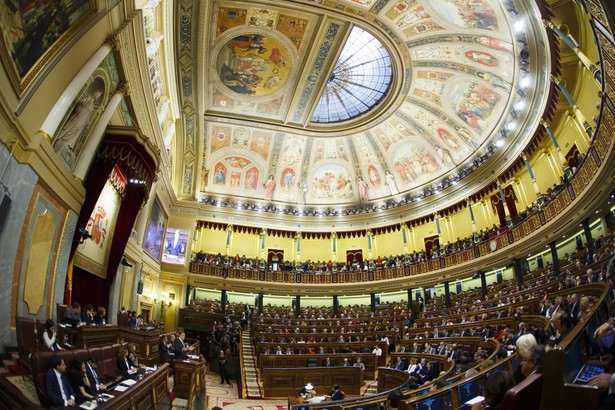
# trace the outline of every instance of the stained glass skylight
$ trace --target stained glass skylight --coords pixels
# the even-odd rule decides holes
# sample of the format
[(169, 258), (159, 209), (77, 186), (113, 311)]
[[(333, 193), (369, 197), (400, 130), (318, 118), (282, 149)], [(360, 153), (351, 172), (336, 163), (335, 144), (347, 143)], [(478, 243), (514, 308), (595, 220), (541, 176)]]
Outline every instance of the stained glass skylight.
[(367, 112), (380, 103), (389, 92), (392, 80), (392, 70), (390, 57), (387, 50), (378, 39), (368, 32), (355, 26), (352, 31), (328, 80), (322, 95), (310, 121), (318, 123), (334, 123), (349, 120)]

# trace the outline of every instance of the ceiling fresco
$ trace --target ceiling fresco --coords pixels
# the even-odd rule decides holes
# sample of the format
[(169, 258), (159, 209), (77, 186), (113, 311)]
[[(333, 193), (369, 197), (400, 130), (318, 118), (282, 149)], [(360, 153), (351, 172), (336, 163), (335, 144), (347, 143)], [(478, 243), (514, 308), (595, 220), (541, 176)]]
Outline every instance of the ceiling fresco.
[[(321, 1), (273, 2), (208, 2), (206, 15), (211, 16), (203, 37), (205, 86), (202, 111), (204, 115), (202, 171), (197, 188), (199, 198), (213, 196), (287, 204), (341, 206), (402, 198), (452, 183), (480, 168), (477, 160), (507, 149), (521, 150), (531, 131), (546, 97), (535, 87), (526, 90), (523, 79), (528, 76), (538, 82), (545, 78), (548, 57), (534, 51), (544, 36), (538, 18), (524, 18), (524, 28), (518, 30), (518, 15), (537, 15), (520, 9), (516, 1), (484, 0), (381, 0)], [(310, 122), (315, 111), (348, 37), (355, 26), (368, 32), (380, 41), (390, 57), (393, 74), (387, 96), (359, 117), (333, 124)], [(532, 55), (532, 66), (523, 58)]]

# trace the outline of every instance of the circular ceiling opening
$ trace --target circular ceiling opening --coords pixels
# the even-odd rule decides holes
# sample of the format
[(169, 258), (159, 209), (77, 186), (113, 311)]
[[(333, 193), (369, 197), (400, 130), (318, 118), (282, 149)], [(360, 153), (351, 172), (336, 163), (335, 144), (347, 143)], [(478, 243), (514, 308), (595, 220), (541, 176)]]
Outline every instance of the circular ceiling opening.
[(386, 97), (390, 90), (393, 74), (389, 52), (378, 39), (368, 32), (355, 26), (352, 30), (344, 46), (337, 62), (326, 84), (325, 88), (311, 119), (313, 123), (327, 124), (343, 122), (357, 117), (369, 111), (378, 105)]

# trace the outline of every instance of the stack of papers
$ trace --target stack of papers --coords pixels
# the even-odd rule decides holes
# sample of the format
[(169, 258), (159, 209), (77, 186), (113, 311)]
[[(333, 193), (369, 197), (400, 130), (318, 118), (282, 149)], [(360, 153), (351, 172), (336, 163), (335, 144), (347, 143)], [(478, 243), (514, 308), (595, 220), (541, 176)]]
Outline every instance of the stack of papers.
[(127, 385), (125, 386), (131, 386), (135, 384), (136, 382), (135, 380), (131, 379), (127, 379), (123, 381), (119, 384)]
[(201, 359), (200, 358), (200, 356), (196, 355), (188, 355), (189, 358), (195, 360)]

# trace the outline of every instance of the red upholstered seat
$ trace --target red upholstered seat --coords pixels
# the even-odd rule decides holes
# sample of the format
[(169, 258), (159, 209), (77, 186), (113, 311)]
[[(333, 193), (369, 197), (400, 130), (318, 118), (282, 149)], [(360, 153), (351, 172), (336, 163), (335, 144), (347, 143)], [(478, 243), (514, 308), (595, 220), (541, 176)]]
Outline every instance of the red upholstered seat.
[(44, 352), (38, 352), (32, 356), (32, 375), (38, 397), (43, 407), (50, 405), (50, 403), (47, 397), (46, 384), (45, 378), (48, 370), (51, 366), (51, 358), (56, 352), (46, 351)]
[(89, 357), (89, 351), (84, 349), (78, 349), (72, 351), (74, 356), (74, 359), (83, 362), (87, 362), (87, 361)]
[(534, 373), (518, 384), (507, 391), (501, 404), (500, 409), (503, 410), (539, 410), (540, 406), (540, 400), (543, 382), (543, 375), (538, 373)]
[(39, 351), (36, 335), (36, 323), (34, 319), (32, 319), (20, 316), (16, 316), (16, 332), (19, 356), (19, 364), (25, 374), (29, 374), (31, 371), (31, 354)]
[(99, 364), (99, 374), (104, 380), (110, 379), (114, 379), (117, 373), (116, 364), (116, 355), (112, 346), (106, 346), (101, 348), (101, 352), (102, 358), (98, 358)]
[(58, 303), (56, 306), (56, 315), (57, 321), (58, 323), (62, 323), (63, 321), (65, 310), (69, 307), (66, 305)]

